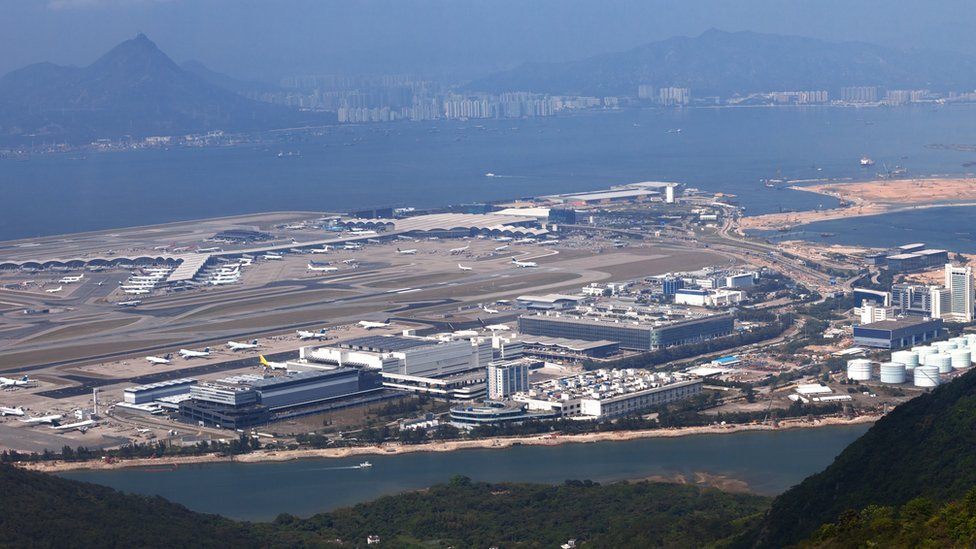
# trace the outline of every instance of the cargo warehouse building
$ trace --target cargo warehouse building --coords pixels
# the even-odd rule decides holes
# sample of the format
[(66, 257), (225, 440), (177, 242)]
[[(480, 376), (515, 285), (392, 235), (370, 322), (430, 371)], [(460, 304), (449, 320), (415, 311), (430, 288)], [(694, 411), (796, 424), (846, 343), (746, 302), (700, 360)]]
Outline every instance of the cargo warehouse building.
[(897, 349), (919, 344), (937, 338), (942, 329), (944, 322), (940, 319), (933, 319), (901, 318), (903, 319), (887, 320), (854, 326), (853, 330), (854, 342), (855, 346), (861, 346), (888, 349)]
[(354, 394), (360, 391), (360, 371), (352, 368), (334, 368), (336, 369), (293, 373), (287, 376), (267, 378), (253, 375), (245, 375), (222, 379), (212, 383), (194, 385), (190, 390), (190, 399), (180, 403), (180, 415), (184, 420), (231, 429), (248, 428), (271, 421), (272, 413), (295, 409)]
[(556, 338), (564, 338), (591, 341), (618, 341), (620, 348), (641, 351), (655, 350), (672, 346), (696, 343), (731, 334), (734, 327), (734, 321), (732, 315), (722, 314), (687, 320), (667, 322), (637, 322), (630, 320), (619, 321), (563, 316), (527, 315), (519, 317), (519, 331), (523, 334)]

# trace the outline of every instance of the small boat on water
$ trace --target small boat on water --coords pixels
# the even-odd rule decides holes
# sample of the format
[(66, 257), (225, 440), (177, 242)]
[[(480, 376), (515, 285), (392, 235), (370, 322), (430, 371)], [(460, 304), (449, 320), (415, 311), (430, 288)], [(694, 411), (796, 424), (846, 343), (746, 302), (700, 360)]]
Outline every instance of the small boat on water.
[(364, 461), (358, 465), (358, 468), (362, 469), (367, 468), (371, 468), (373, 465), (368, 461)]
[(867, 156), (863, 156), (860, 160), (860, 164), (862, 167), (866, 167), (871, 166), (875, 164), (874, 160)]

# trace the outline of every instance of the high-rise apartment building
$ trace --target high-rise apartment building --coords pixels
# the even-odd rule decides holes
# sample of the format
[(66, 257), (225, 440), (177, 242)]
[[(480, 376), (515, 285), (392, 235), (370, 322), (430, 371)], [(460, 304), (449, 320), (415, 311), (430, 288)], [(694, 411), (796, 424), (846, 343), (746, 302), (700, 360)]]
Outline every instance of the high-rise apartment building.
[(971, 266), (955, 266), (951, 264), (945, 264), (945, 286), (950, 295), (950, 306), (942, 317), (959, 322), (972, 322), (974, 314), (974, 287), (973, 270)]
[(488, 380), (488, 398), (492, 400), (503, 399), (517, 392), (523, 392), (528, 390), (528, 364), (520, 361), (500, 361), (489, 363), (487, 376)]

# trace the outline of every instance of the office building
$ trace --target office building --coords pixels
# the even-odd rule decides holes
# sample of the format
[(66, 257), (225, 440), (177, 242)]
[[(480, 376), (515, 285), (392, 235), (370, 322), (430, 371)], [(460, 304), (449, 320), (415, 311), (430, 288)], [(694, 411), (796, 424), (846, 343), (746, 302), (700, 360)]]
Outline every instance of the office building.
[(529, 364), (525, 361), (503, 361), (501, 362), (493, 362), (488, 365), (487, 379), (488, 383), (487, 390), (489, 399), (494, 400), (503, 399), (514, 393), (528, 390), (528, 378)]
[(902, 318), (853, 326), (854, 344), (858, 346), (889, 349), (897, 349), (920, 344), (931, 340), (939, 336), (944, 322), (940, 319), (928, 319)]
[(873, 302), (876, 305), (884, 307), (893, 305), (891, 293), (878, 290), (865, 289), (854, 287), (853, 289), (852, 287), (855, 304), (860, 305), (867, 301)]
[(674, 296), (677, 291), (684, 288), (684, 281), (682, 278), (669, 276), (661, 280), (663, 295), (668, 296)]
[(909, 272), (928, 269), (946, 264), (948, 261), (948, 252), (944, 250), (931, 250), (928, 249), (909, 253), (904, 253), (888, 256), (886, 260), (889, 269), (894, 272)]
[(971, 266), (954, 266), (950, 264), (945, 264), (945, 286), (950, 295), (950, 305), (947, 311), (943, 313), (942, 317), (957, 322), (969, 322), (973, 321), (974, 305), (974, 287), (973, 270)]
[(648, 321), (565, 316), (524, 315), (519, 318), (519, 331), (523, 334), (590, 341), (601, 340), (619, 342), (620, 348), (642, 351), (654, 350), (671, 346), (695, 343), (731, 334), (734, 324), (733, 316), (726, 314), (720, 314), (675, 321)]
[(149, 403), (161, 398), (176, 396), (190, 393), (192, 387), (198, 383), (196, 379), (190, 378), (177, 379), (150, 384), (126, 388), (123, 393), (123, 401), (128, 404), (144, 404)]

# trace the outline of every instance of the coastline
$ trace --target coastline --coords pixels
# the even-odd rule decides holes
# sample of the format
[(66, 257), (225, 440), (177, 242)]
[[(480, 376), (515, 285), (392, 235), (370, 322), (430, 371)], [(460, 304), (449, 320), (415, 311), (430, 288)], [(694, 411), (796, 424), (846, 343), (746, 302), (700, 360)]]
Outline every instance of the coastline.
[(362, 456), (381, 455), (395, 455), (419, 452), (447, 452), (468, 449), (504, 449), (516, 446), (552, 446), (556, 445), (636, 440), (646, 438), (678, 437), (700, 435), (731, 434), (750, 431), (778, 431), (801, 428), (815, 428), (838, 425), (854, 425), (877, 422), (881, 415), (866, 415), (850, 419), (834, 418), (824, 418), (815, 420), (799, 419), (780, 420), (777, 426), (758, 424), (717, 425), (668, 429), (600, 432), (566, 435), (556, 433), (552, 434), (454, 441), (441, 441), (412, 445), (405, 445), (398, 443), (385, 443), (380, 445), (337, 448), (262, 451), (230, 456), (211, 454), (195, 456), (168, 456), (157, 458), (137, 458), (112, 461), (94, 460), (79, 462), (49, 461), (45, 462), (19, 462), (14, 465), (30, 470), (51, 473), (57, 473), (78, 470), (106, 470), (147, 467), (178, 467), (184, 465), (230, 462), (249, 463), (278, 462), (311, 459), (337, 459)]
[(863, 217), (933, 208), (976, 206), (976, 180), (965, 178), (929, 178), (924, 179), (880, 180), (846, 183), (835, 183), (805, 186), (790, 186), (790, 190), (807, 192), (838, 199), (848, 205), (832, 209), (798, 212), (788, 212), (744, 217), (739, 222), (737, 230), (788, 230), (799, 226), (817, 222), (856, 217)]

